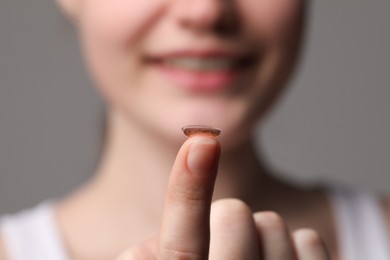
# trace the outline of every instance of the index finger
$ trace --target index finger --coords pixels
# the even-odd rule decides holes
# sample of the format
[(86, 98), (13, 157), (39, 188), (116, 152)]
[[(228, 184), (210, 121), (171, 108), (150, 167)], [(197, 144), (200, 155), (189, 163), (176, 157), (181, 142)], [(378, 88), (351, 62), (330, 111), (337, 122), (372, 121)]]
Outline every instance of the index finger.
[(209, 222), (211, 202), (218, 165), (218, 161), (220, 153), (220, 146), (218, 141), (210, 136), (198, 135), (190, 138), (183, 144), (178, 154), (171, 173), (165, 203), (164, 213), (159, 242), (159, 259), (207, 259), (209, 250), (210, 232)]

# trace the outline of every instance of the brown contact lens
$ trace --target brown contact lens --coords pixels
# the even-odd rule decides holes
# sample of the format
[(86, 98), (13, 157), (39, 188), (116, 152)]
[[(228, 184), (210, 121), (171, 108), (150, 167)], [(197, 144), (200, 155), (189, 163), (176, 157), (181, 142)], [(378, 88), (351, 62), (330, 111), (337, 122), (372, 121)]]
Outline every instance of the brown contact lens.
[(183, 133), (188, 137), (190, 137), (196, 135), (207, 135), (211, 136), (216, 137), (220, 135), (221, 131), (220, 129), (204, 125), (190, 125), (182, 128)]

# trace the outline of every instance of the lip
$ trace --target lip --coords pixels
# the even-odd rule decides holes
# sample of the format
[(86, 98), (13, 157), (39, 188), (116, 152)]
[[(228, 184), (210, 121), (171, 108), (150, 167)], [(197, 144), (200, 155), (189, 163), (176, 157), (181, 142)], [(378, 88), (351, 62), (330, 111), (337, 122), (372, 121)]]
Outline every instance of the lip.
[[(166, 79), (171, 82), (175, 86), (182, 89), (199, 92), (209, 92), (225, 90), (231, 87), (251, 69), (255, 62), (255, 55), (250, 53), (246, 52), (216, 48), (211, 48), (207, 49), (187, 49), (168, 51), (157, 54), (149, 55), (146, 58), (147, 64), (157, 70)], [(220, 58), (233, 59), (237, 66), (231, 69), (222, 70), (200, 71), (191, 70), (177, 67), (170, 66), (163, 62), (165, 59), (176, 58), (181, 58), (179, 57), (198, 58)]]
[(238, 58), (249, 54), (242, 51), (240, 51), (231, 49), (217, 48), (207, 48), (201, 49), (189, 48), (187, 49), (173, 50), (169, 51), (165, 51), (160, 53), (153, 54), (146, 56), (152, 59), (159, 59), (177, 57), (184, 57), (182, 56), (191, 57), (217, 57)]

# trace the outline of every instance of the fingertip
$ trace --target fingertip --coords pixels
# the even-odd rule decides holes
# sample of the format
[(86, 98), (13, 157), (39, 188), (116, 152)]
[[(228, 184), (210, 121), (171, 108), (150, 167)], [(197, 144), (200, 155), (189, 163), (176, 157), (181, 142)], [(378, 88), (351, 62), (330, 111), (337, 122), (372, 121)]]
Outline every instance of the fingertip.
[(214, 170), (217, 165), (218, 160), (220, 152), (220, 146), (218, 141), (214, 138), (209, 136), (203, 135), (200, 135), (189, 138), (188, 143), (187, 162), (187, 166), (188, 170), (192, 173), (197, 173), (201, 174), (203, 173), (207, 173), (211, 170)]
[(211, 210), (210, 222), (212, 227), (217, 229), (224, 230), (228, 226), (236, 225), (242, 223), (247, 223), (254, 224), (252, 217), (252, 212), (248, 205), (242, 201), (238, 199), (232, 198), (224, 199), (218, 200), (212, 203)]
[(229, 199), (231, 198), (218, 200), (212, 203), (210, 221), (211, 236), (210, 249), (210, 259), (260, 259), (260, 253), (257, 234), (255, 224), (252, 215), (252, 211), (246, 203), (238, 199)]
[(315, 230), (307, 228), (296, 230), (293, 234), (293, 238), (298, 257), (303, 260), (307, 260), (311, 259), (316, 260), (325, 260), (329, 259), (329, 254), (327, 250), (324, 242), (320, 235)]
[(275, 232), (275, 230), (283, 230), (283, 231), (287, 228), (281, 216), (275, 212), (271, 211), (265, 211), (261, 212), (255, 212), (253, 216), (255, 221), (258, 226), (266, 232)]
[(185, 142), (189, 149), (189, 147), (195, 144), (206, 144), (212, 146), (216, 149), (218, 149), (220, 145), (219, 141), (214, 137), (209, 135), (206, 135), (199, 134), (189, 137)]
[(155, 237), (148, 240), (142, 242), (131, 248), (129, 248), (120, 254), (116, 259), (117, 260), (149, 260), (156, 259), (157, 257), (157, 238)]
[(282, 217), (278, 214), (274, 212), (270, 211), (265, 211), (261, 212), (258, 212), (253, 215), (255, 221), (256, 227), (258, 234), (260, 246), (264, 259), (291, 259), (291, 256), (295, 255), (294, 249), (290, 233), (286, 224)]
[(303, 228), (303, 229), (296, 230), (293, 234), (294, 240), (295, 238), (296, 243), (303, 247), (315, 247), (322, 246), (322, 242), (323, 243), (321, 238), (317, 232), (311, 229), (307, 228)]

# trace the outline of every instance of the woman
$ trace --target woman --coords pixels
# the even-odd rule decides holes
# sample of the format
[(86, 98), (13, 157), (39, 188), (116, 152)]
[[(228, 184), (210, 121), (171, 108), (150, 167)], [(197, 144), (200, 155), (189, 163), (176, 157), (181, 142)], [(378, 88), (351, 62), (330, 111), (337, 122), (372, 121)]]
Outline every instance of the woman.
[[(341, 259), (345, 260), (368, 259), (390, 259), (387, 250), (387, 221), (390, 217), (374, 197), (368, 194), (335, 192), (320, 188), (302, 189), (271, 177), (271, 171), (254, 149), (253, 134), (255, 125), (260, 122), (283, 90), (295, 66), (300, 47), (307, 2), (303, 0), (154, 0), (136, 1), (114, 0), (59, 0), (59, 4), (69, 18), (75, 22), (90, 72), (107, 105), (107, 134), (104, 152), (94, 177), (76, 191), (59, 201), (45, 203), (36, 208), (3, 220), (1, 250), (3, 258), (22, 259), (113, 259), (121, 254), (120, 259), (251, 259), (279, 260), (292, 259), (306, 260)], [(186, 140), (180, 130), (184, 125), (214, 125), (223, 131), (218, 139), (209, 135), (196, 135)], [(349, 227), (352, 213), (358, 216), (355, 230)], [(363, 235), (353, 237), (352, 230)]]

